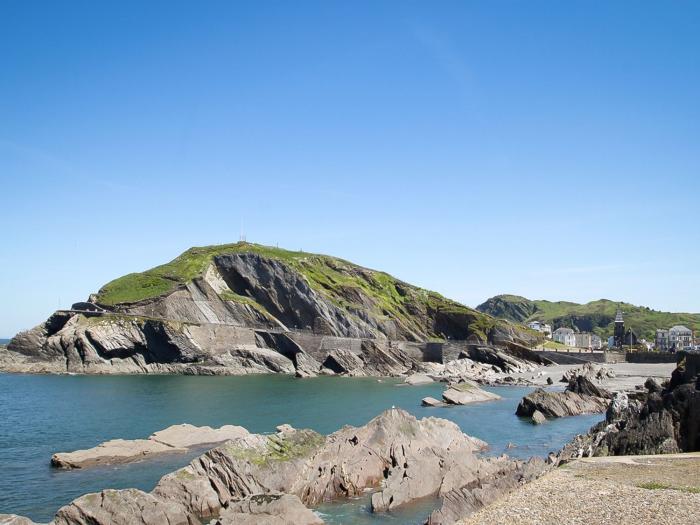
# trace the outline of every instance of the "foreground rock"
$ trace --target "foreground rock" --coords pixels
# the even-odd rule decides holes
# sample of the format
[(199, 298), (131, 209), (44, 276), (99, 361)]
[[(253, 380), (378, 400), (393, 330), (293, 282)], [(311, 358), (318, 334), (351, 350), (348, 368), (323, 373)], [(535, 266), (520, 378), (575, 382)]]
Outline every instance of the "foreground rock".
[(180, 453), (185, 452), (192, 447), (219, 443), (249, 435), (248, 431), (242, 427), (230, 425), (226, 425), (216, 429), (208, 426), (198, 427), (187, 424), (170, 426), (153, 434), (147, 439), (126, 440), (122, 439), (110, 440), (90, 449), (64, 453), (57, 453), (52, 456), (51, 462), (54, 467), (69, 469), (76, 468), (83, 468), (100, 465), (132, 462), (165, 453)]
[(321, 518), (305, 506), (297, 496), (286, 494), (278, 494), (271, 493), (267, 494), (250, 496), (232, 503), (222, 511), (217, 519), (212, 521), (210, 525), (323, 525)]
[(622, 392), (615, 395), (606, 414), (606, 420), (591, 428), (586, 435), (578, 436), (559, 453), (559, 461), (564, 462), (576, 457), (641, 454), (656, 454), (700, 451), (700, 354), (687, 354), (679, 363), (670, 380), (661, 386), (651, 378), (645, 384), (646, 391), (627, 394)]
[(103, 525), (110, 524), (161, 525), (193, 525), (213, 520), (222, 525), (246, 523), (321, 523), (303, 508), (333, 499), (358, 496), (372, 489), (371, 506), (374, 513), (391, 510), (419, 498), (436, 496), (442, 499), (443, 506), (434, 513), (431, 523), (450, 524), (543, 471), (544, 461), (524, 463), (504, 457), (483, 459), (475, 453), (486, 444), (462, 433), (454, 423), (442, 419), (426, 418), (419, 420), (402, 410), (392, 409), (383, 413), (362, 427), (346, 427), (326, 437), (309, 430), (297, 430), (285, 425), (276, 435), (249, 434), (233, 439), (195, 459), (187, 466), (163, 477), (152, 492), (146, 493), (135, 489), (109, 490), (80, 497), (59, 510), (51, 525)]
[(538, 477), (548, 470), (541, 458), (531, 458), (528, 462), (514, 461), (504, 456), (497, 458), (489, 458), (490, 473), (482, 476), (477, 480), (471, 480), (460, 487), (451, 490), (443, 495), (441, 507), (431, 513), (426, 525), (450, 525), (461, 519), (498, 500)]
[(469, 382), (456, 383), (451, 385), (443, 392), (442, 397), (446, 403), (456, 405), (464, 405), (477, 402), (489, 401), (501, 399), (499, 395), (489, 392), (478, 387), (475, 383)]

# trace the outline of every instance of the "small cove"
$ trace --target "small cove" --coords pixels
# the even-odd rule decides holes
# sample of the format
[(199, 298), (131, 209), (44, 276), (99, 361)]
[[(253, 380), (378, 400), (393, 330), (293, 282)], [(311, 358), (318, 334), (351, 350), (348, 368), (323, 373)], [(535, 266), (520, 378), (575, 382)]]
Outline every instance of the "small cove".
[[(239, 424), (252, 432), (267, 433), (283, 422), (299, 428), (311, 428), (326, 435), (345, 425), (362, 425), (384, 410), (394, 406), (405, 409), (418, 417), (435, 416), (453, 420), (465, 432), (487, 441), (491, 446), (489, 454), (507, 453), (517, 457), (541, 456), (557, 449), (575, 434), (583, 432), (602, 416), (584, 416), (561, 419), (536, 427), (514, 415), (518, 401), (530, 389), (523, 387), (496, 387), (488, 389), (502, 396), (502, 400), (460, 407), (428, 408), (420, 406), (421, 398), (428, 396), (439, 397), (445, 385), (439, 383), (408, 387), (393, 379), (324, 377), (301, 380), (286, 376), (203, 377), (189, 376), (44, 376), (0, 374), (0, 508), (0, 512), (25, 515), (37, 521), (49, 521), (58, 508), (80, 495), (105, 489), (133, 487), (149, 491), (162, 475), (186, 464), (203, 450), (193, 450), (185, 455), (167, 455), (134, 464), (61, 472), (50, 467), (49, 460), (54, 452), (87, 448), (112, 438), (141, 438), (170, 425), (185, 422), (197, 425)], [(389, 523), (418, 523), (429, 513), (434, 501), (421, 502), (399, 513), (382, 516), (368, 514), (366, 497), (347, 502), (324, 505), (319, 509), (328, 523), (354, 525)]]

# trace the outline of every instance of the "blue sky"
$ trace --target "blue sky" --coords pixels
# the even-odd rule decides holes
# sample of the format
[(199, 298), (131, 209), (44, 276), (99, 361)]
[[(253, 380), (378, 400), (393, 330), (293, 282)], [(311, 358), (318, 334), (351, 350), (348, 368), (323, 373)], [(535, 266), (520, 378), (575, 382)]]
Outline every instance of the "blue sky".
[(49, 2), (4, 0), (0, 5), (0, 188), (2, 199), (0, 269), (0, 337), (39, 323), (55, 309), (83, 299), (113, 277), (166, 262), (190, 246), (238, 241), (241, 222), (250, 241), (337, 255), (379, 269), (474, 306), (495, 293), (515, 293), (534, 298), (586, 301), (604, 297), (675, 311), (700, 311), (700, 5), (696, 2), (497, 1), (387, 2)]

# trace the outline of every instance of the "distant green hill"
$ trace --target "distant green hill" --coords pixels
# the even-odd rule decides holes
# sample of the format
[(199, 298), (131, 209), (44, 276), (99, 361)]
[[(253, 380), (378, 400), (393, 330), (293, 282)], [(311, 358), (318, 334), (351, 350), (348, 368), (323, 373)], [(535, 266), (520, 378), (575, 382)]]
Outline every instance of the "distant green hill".
[(602, 299), (584, 304), (561, 301), (532, 300), (514, 295), (500, 295), (491, 298), (476, 308), (480, 311), (499, 318), (521, 323), (537, 320), (552, 324), (553, 328), (568, 327), (584, 332), (592, 332), (604, 337), (612, 335), (615, 315), (618, 308), (622, 308), (626, 326), (630, 327), (641, 337), (653, 340), (656, 328), (669, 328), (675, 325), (684, 325), (693, 330), (700, 330), (700, 314), (663, 312), (644, 307)]

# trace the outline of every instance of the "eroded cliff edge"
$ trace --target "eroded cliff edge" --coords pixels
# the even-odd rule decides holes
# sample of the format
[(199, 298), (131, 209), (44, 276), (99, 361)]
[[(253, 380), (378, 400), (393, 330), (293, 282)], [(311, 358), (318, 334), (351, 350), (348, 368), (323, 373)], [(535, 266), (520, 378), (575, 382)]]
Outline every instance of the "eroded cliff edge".
[[(17, 335), (0, 354), (0, 370), (21, 372), (78, 373), (185, 373), (198, 374), (295, 373), (302, 376), (320, 373), (341, 373), (355, 375), (400, 375), (419, 368), (417, 364), (426, 361), (439, 362), (475, 354), (467, 346), (494, 345), (519, 363), (538, 362), (537, 357), (526, 350), (536, 337), (525, 328), (492, 317), (378, 271), (367, 269), (337, 258), (242, 243), (191, 249), (171, 262), (142, 273), (130, 274), (112, 281), (86, 301), (51, 316), (45, 323)], [(436, 341), (447, 342), (448, 352), (436, 351)]]

